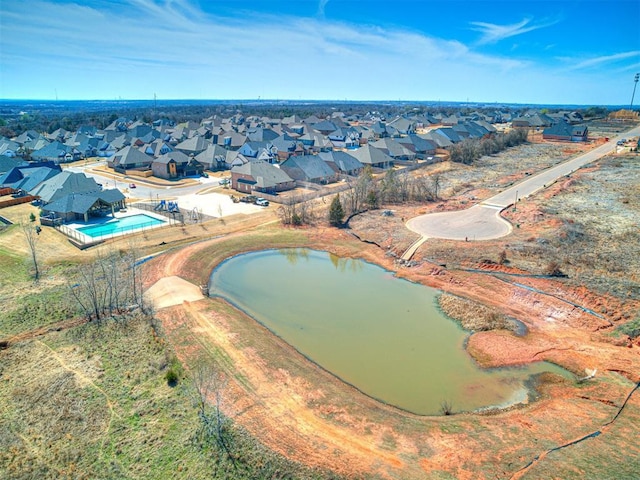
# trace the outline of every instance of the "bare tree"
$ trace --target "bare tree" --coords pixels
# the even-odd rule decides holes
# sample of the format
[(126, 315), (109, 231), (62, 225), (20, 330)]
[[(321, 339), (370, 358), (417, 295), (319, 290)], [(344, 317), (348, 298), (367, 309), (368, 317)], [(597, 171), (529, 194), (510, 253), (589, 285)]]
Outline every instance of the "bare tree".
[(40, 231), (40, 227), (32, 225), (26, 222), (20, 224), (24, 234), (31, 257), (34, 269), (34, 280), (37, 281), (39, 280), (40, 274), (38, 254), (38, 240)]
[(78, 266), (75, 275), (70, 281), (70, 288), (72, 296), (84, 311), (86, 316), (98, 320), (107, 315), (116, 315), (136, 307), (145, 313), (150, 313), (144, 302), (142, 292), (142, 277), (136, 253), (136, 249), (127, 252), (111, 251), (106, 254), (98, 254), (95, 260)]
[(281, 220), (284, 225), (291, 225), (298, 226), (312, 223), (315, 219), (313, 211), (310, 205), (310, 201), (303, 201), (298, 197), (292, 196), (282, 203), (278, 210), (278, 214)]
[(217, 447), (226, 453), (233, 462), (230, 441), (230, 432), (231, 422), (229, 417), (223, 413), (224, 403), (224, 390), (227, 384), (227, 379), (212, 363), (199, 362), (191, 371), (190, 375), (193, 386), (193, 396), (201, 424), (200, 434), (204, 443), (213, 440)]

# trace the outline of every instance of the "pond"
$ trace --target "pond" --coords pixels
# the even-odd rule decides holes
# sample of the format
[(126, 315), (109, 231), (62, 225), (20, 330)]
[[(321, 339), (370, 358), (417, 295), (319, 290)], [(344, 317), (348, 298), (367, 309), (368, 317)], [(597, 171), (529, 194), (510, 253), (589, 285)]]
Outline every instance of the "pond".
[(326, 252), (304, 249), (284, 249), (252, 252), (227, 259), (214, 270), (210, 279), (210, 294), (223, 297), (269, 329), (314, 362), (371, 397), (416, 414), (440, 414), (444, 402), (451, 404), (454, 411), (471, 411), (487, 407), (504, 406), (526, 401), (528, 397), (527, 381), (537, 373), (550, 372), (572, 378), (569, 372), (553, 364), (542, 362), (516, 368), (480, 369), (463, 347), (468, 333), (437, 308), (437, 290), (401, 279), (376, 265), (361, 260), (341, 258)]

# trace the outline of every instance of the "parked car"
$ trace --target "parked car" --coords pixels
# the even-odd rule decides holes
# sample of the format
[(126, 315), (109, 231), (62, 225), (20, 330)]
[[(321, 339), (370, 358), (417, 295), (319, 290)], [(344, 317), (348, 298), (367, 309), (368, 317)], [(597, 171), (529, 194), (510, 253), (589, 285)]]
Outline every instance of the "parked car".
[(259, 206), (269, 206), (269, 201), (261, 197), (259, 197), (255, 200), (255, 204)]
[(253, 195), (248, 195), (240, 198), (240, 202), (247, 203), (255, 203), (255, 202), (257, 199), (257, 197)]
[(130, 183), (129, 186), (129, 188), (133, 189), (136, 188), (136, 184), (134, 183)]
[(230, 184), (230, 180), (227, 178), (222, 178), (219, 182), (220, 185), (226, 185)]

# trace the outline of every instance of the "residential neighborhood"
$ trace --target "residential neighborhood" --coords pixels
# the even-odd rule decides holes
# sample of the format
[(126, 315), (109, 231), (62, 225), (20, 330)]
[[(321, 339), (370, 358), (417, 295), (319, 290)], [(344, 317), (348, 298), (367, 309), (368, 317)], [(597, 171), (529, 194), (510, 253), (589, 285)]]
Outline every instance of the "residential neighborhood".
[[(174, 219), (179, 207), (171, 211), (160, 206), (160, 194), (188, 179), (195, 184), (217, 185), (245, 195), (259, 196), (265, 204), (290, 202), (287, 192), (310, 192), (319, 197), (343, 190), (367, 167), (374, 174), (394, 169), (410, 171), (448, 158), (464, 142), (486, 140), (510, 130), (524, 130), (533, 134), (541, 133), (544, 141), (589, 142), (589, 131), (581, 112), (565, 111), (550, 113), (534, 109), (516, 112), (512, 109), (492, 110), (484, 108), (476, 111), (457, 109), (449, 113), (420, 112), (390, 115), (379, 111), (346, 114), (335, 109), (327, 117), (293, 115), (281, 118), (244, 114), (239, 111), (230, 116), (214, 115), (199, 120), (176, 123), (163, 117), (147, 122), (135, 118), (117, 117), (103, 129), (83, 124), (74, 131), (58, 128), (50, 133), (27, 130), (12, 138), (0, 137), (0, 186), (9, 198), (4, 204), (31, 202), (39, 206), (43, 225), (60, 225), (71, 222), (85, 222), (127, 210), (133, 200), (137, 205)], [(222, 197), (217, 197), (218, 206), (188, 203), (190, 219), (223, 214)], [(138, 184), (151, 200), (141, 200), (131, 193)], [(217, 177), (207, 181), (210, 174)]]

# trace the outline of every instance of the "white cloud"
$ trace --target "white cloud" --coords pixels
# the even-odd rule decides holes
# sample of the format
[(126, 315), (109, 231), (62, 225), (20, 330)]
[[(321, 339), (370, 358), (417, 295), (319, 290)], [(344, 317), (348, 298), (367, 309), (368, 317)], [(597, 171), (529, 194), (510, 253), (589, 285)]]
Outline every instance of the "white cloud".
[[(590, 58), (571, 65), (569, 69), (573, 70), (586, 69), (595, 67), (599, 67), (604, 64), (608, 64), (636, 57), (638, 59), (640, 59), (640, 51), (630, 51), (609, 55), (607, 55)], [(571, 61), (575, 61), (575, 59), (567, 59)]]
[(322, 18), (326, 17), (325, 16), (325, 8), (327, 4), (328, 4), (330, 0), (319, 0), (318, 4), (317, 15), (318, 16)]
[[(212, 14), (199, 10), (190, 0), (121, 0), (117, 2), (101, 1), (93, 7), (42, 0), (26, 2), (9, 0), (0, 3), (0, 24), (3, 34), (0, 61), (2, 68), (2, 96), (9, 98), (52, 98), (56, 88), (61, 98), (151, 98), (154, 91), (161, 98), (228, 98), (349, 99), (464, 100), (468, 98), (472, 101), (579, 103), (575, 89), (553, 88), (557, 98), (550, 98), (547, 86), (552, 81), (557, 84), (557, 72), (546, 66), (515, 58), (480, 53), (472, 46), (411, 31), (292, 16), (260, 15), (248, 12), (234, 18)], [(510, 30), (512, 36), (527, 29), (540, 27), (525, 24)], [(563, 82), (573, 86), (576, 80), (566, 77)]]
[(496, 43), (504, 39), (530, 32), (539, 29), (548, 27), (558, 23), (558, 20), (535, 24), (531, 24), (531, 19), (524, 18), (521, 22), (509, 25), (501, 25), (484, 22), (470, 22), (474, 26), (471, 30), (481, 32), (482, 36), (478, 42), (479, 45), (486, 44)]

